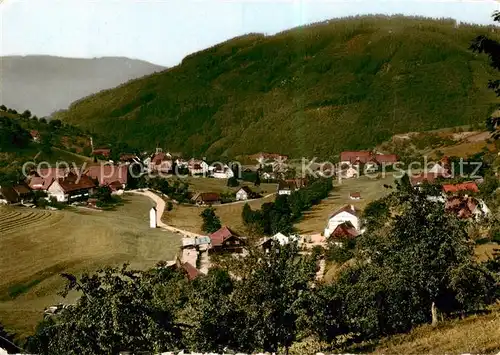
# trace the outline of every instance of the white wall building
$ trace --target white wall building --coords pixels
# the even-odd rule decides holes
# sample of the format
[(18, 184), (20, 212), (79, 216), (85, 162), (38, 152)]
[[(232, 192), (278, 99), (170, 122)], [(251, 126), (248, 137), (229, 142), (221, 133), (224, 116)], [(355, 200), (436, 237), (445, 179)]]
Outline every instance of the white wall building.
[(361, 226), (359, 217), (359, 211), (352, 205), (347, 205), (329, 216), (327, 226), (324, 231), (324, 236), (329, 237), (335, 230), (339, 225), (346, 222), (350, 222), (355, 229), (359, 231)]

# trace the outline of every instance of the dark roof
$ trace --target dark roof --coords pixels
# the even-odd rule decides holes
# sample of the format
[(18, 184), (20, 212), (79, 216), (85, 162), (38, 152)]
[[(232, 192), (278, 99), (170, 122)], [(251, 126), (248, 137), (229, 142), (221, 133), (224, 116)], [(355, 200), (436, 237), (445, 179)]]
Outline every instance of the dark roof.
[(360, 198), (361, 196), (360, 192), (351, 192), (350, 195), (350, 197), (356, 198)]
[(198, 198), (200, 199), (204, 202), (215, 202), (220, 200), (220, 195), (217, 193), (201, 193), (195, 198), (198, 199)]
[(358, 216), (359, 210), (358, 210), (352, 205), (346, 205), (344, 206), (330, 215), (329, 218), (331, 218), (343, 212), (347, 212), (355, 216)]
[(248, 186), (244, 186), (239, 189), (242, 190), (246, 192), (248, 194), (252, 194), (253, 192)]
[(93, 179), (97, 179), (100, 185), (108, 185), (116, 181), (126, 185), (128, 181), (128, 165), (116, 165), (102, 164), (100, 165), (94, 165), (89, 167), (85, 173), (85, 174)]
[(278, 190), (288, 190), (295, 191), (297, 187), (295, 182), (293, 181), (279, 181), (278, 186)]
[(24, 184), (20, 184), (12, 186), (12, 187), (16, 193), (20, 196), (25, 195), (31, 193), (31, 191), (30, 187), (26, 184), (22, 183)]
[(331, 235), (331, 237), (338, 238), (354, 238), (358, 236), (359, 234), (358, 232), (350, 222), (345, 222), (337, 226)]
[(209, 236), (211, 241), (212, 246), (221, 246), (224, 242), (224, 241), (233, 236), (238, 236), (238, 234), (237, 234), (231, 230), (226, 226), (224, 226), (217, 231), (213, 233)]
[(187, 262), (186, 262), (182, 264), (182, 268), (187, 274), (189, 280), (193, 280), (199, 276), (200, 274), (199, 270), (194, 267), (194, 266)]
[(12, 187), (4, 187), (0, 188), (0, 195), (6, 200), (10, 203), (15, 203), (19, 201), (19, 197), (15, 191)]
[(107, 148), (97, 148), (99, 149), (95, 149), (92, 151), (92, 155), (101, 155), (106, 156), (110, 155), (111, 151), (111, 149)]
[(79, 177), (74, 175), (63, 178), (57, 180), (62, 189), (67, 193), (82, 190), (87, 190), (95, 187), (95, 185), (91, 178), (86, 175), (82, 175)]

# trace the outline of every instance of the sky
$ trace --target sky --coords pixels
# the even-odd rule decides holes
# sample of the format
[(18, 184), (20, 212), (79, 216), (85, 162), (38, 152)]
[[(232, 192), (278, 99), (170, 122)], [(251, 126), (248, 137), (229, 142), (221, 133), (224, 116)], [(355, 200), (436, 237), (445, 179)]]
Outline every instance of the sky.
[(500, 2), (496, 0), (442, 0), (438, 1), (422, 0), (212, 0), (0, 0), (0, 56), (41, 54), (69, 57), (86, 57), (121, 56), (144, 60), (164, 66), (175, 66), (187, 55), (231, 38), (251, 32), (270, 34), (301, 25), (328, 19), (363, 14), (394, 14), (417, 15), (439, 18), (450, 17), (463, 22), (490, 24), (493, 11), (500, 10)]

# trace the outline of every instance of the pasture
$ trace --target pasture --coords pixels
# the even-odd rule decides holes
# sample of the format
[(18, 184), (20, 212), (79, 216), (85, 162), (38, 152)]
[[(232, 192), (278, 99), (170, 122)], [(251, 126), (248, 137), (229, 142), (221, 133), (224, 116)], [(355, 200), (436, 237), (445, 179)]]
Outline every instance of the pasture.
[(227, 187), (227, 179), (222, 179), (198, 177), (190, 177), (180, 178), (173, 177), (169, 178), (169, 182), (173, 182), (177, 179), (182, 182), (187, 182), (189, 186), (189, 190), (194, 193), (199, 192), (229, 193), (228, 192), (236, 193), (242, 186), (247, 186), (253, 191), (265, 195), (270, 194), (276, 192), (277, 184), (263, 183), (258, 187), (255, 187), (253, 183), (239, 180), (240, 186), (236, 187)]
[[(376, 179), (362, 176), (360, 178), (346, 179), (340, 181), (334, 181), (334, 187), (329, 197), (323, 200), (320, 204), (313, 206), (311, 210), (305, 211), (302, 218), (295, 226), (300, 234), (318, 234), (323, 232), (329, 215), (346, 204), (351, 204), (362, 210), (368, 203), (384, 196), (388, 191), (383, 185), (385, 184), (390, 185), (394, 185), (394, 176), (390, 173), (386, 173), (386, 177), (381, 177)], [(349, 196), (353, 192), (358, 192), (362, 195), (360, 200), (351, 200)]]
[[(174, 227), (196, 233), (203, 234), (205, 233), (201, 230), (202, 222), (201, 213), (207, 206), (199, 206), (182, 204), (180, 205), (174, 205), (173, 211), (165, 211), (162, 218), (163, 222)], [(242, 210), (245, 202), (234, 203), (219, 205), (214, 205), (216, 215), (220, 218), (222, 225), (225, 225), (237, 232), (243, 232), (244, 230), (243, 222), (241, 216)], [(248, 201), (248, 202), (252, 209), (260, 209), (263, 203), (274, 201), (276, 195), (273, 195), (268, 197), (260, 199)]]
[(22, 336), (32, 333), (36, 325), (42, 318), (44, 308), (57, 303), (74, 301), (76, 294), (66, 300), (57, 295), (65, 283), (58, 274), (65, 272), (80, 274), (86, 271), (92, 271), (107, 265), (120, 265), (129, 261), (132, 268), (145, 268), (154, 266), (159, 260), (172, 260), (181, 244), (179, 236), (159, 229), (153, 230), (148, 226), (149, 210), (154, 203), (146, 197), (125, 194), (124, 203), (113, 211), (102, 212), (87, 210), (48, 211), (31, 209), (20, 207), (0, 207), (0, 322), (10, 330)]

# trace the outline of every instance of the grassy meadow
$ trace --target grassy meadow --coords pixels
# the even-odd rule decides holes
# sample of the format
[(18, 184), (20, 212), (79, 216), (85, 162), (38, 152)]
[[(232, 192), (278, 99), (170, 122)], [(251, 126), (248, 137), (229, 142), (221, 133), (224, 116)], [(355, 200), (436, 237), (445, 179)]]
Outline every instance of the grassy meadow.
[(149, 209), (153, 206), (153, 202), (145, 197), (133, 195), (124, 195), (124, 203), (113, 211), (104, 212), (85, 210), (46, 211), (24, 208), (0, 207), (0, 321), (10, 330), (21, 336), (29, 335), (42, 318), (45, 307), (61, 302), (73, 302), (75, 295), (66, 300), (57, 295), (64, 285), (59, 273), (66, 272), (79, 274), (84, 271), (91, 271), (107, 265), (119, 265), (129, 261), (132, 268), (145, 268), (154, 266), (159, 260), (172, 260), (181, 244), (179, 236), (159, 229), (153, 230), (149, 229)]
[[(352, 204), (357, 208), (362, 209), (370, 202), (382, 197), (389, 192), (383, 185), (385, 184), (390, 185), (394, 183), (394, 176), (390, 173), (386, 173), (386, 176), (375, 179), (364, 176), (352, 179), (344, 179), (340, 181), (334, 181), (334, 188), (327, 199), (324, 199), (320, 204), (313, 206), (311, 210), (305, 212), (302, 218), (295, 226), (300, 234), (317, 234), (322, 233), (326, 225), (329, 215), (346, 204)], [(360, 200), (351, 200), (349, 196), (353, 192), (358, 192), (362, 195)]]

